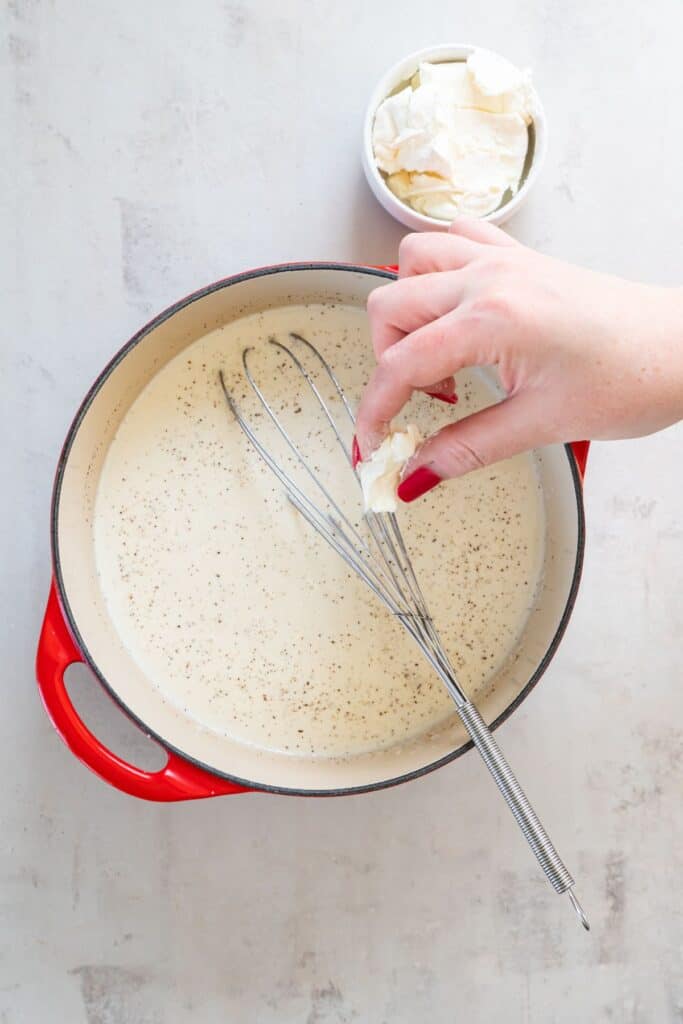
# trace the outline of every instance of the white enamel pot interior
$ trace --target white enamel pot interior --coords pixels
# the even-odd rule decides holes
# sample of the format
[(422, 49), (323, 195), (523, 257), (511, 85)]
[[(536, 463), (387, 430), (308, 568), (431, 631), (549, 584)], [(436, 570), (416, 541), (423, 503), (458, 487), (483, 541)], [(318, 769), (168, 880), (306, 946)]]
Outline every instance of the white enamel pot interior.
[[(327, 795), (370, 790), (413, 778), (448, 762), (469, 748), (466, 734), (457, 717), (443, 730), (408, 744), (343, 759), (295, 756), (256, 749), (205, 729), (168, 702), (128, 653), (109, 617), (96, 572), (93, 530), (93, 509), (100, 471), (109, 445), (124, 415), (150, 378), (174, 356), (213, 329), (248, 313), (289, 304), (330, 301), (364, 307), (369, 293), (393, 274), (385, 270), (334, 264), (291, 264), (248, 272), (217, 283), (182, 300), (143, 328), (106, 367), (85, 399), (67, 437), (57, 473), (52, 509), (52, 541), (57, 592), (69, 629), (83, 657), (115, 700), (144, 730), (187, 761), (247, 787), (278, 792)], [(581, 568), (584, 536), (581, 479), (569, 446), (552, 446), (537, 452), (547, 526), (543, 576), (539, 594), (519, 641), (518, 650), (494, 678), (479, 709), (487, 722), (495, 726), (505, 719), (529, 693), (550, 662), (566, 626), (576, 594)]]

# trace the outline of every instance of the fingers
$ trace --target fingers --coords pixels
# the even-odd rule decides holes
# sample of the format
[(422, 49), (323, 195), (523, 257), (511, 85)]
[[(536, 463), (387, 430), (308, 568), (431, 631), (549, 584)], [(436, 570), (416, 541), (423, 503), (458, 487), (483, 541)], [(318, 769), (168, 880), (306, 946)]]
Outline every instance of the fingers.
[(498, 228), (479, 220), (462, 217), (456, 220), (451, 227), (451, 233), (433, 232), (407, 234), (399, 246), (399, 281), (373, 289), (367, 304), (375, 356), (379, 360), (385, 350), (419, 327), (455, 308), (462, 298), (466, 280), (464, 275), (456, 276), (475, 260), (483, 256), (490, 245), (509, 246), (518, 244)]
[(483, 254), (486, 246), (511, 247), (519, 244), (498, 227), (475, 218), (459, 217), (451, 225), (448, 233), (438, 232), (413, 233), (404, 236), (399, 246), (399, 278), (447, 270), (461, 269)]
[[(429, 274), (397, 282), (375, 289), (368, 298), (368, 315), (370, 320), (373, 346), (377, 360), (381, 359), (385, 351), (405, 337), (407, 333), (427, 323), (457, 306), (464, 293), (464, 282), (455, 271)], [(453, 405), (457, 402), (455, 383), (451, 375), (442, 379), (432, 378), (425, 389), (429, 395)]]
[(388, 432), (391, 422), (411, 397), (413, 390), (420, 388), (432, 390), (433, 383), (452, 376), (465, 366), (480, 365), (488, 361), (486, 351), (479, 347), (479, 331), (471, 321), (458, 315), (457, 310), (427, 324), (404, 338), (400, 343), (385, 350), (363, 394), (356, 419), (356, 434), (362, 458), (366, 458), (381, 442)]
[(409, 333), (454, 309), (463, 298), (465, 282), (457, 270), (408, 278), (374, 289), (368, 297), (367, 308), (371, 329), (373, 346), (376, 358), (379, 362), (386, 350)]
[(539, 421), (536, 398), (532, 392), (523, 392), (446, 427), (429, 438), (421, 447), (404, 471), (404, 477), (398, 489), (398, 496), (405, 502), (413, 501), (444, 480), (454, 478), (553, 440), (543, 436), (543, 428)]
[(469, 315), (466, 309), (455, 309), (406, 335), (401, 342), (385, 352), (380, 363), (381, 375), (389, 382), (396, 380), (407, 382), (414, 388), (427, 388), (435, 381), (456, 373), (467, 366), (478, 366), (497, 362), (490, 340), (491, 335), (486, 322)]
[(362, 396), (355, 420), (355, 439), (359, 456), (363, 460), (367, 459), (380, 445), (389, 432), (392, 419), (410, 399), (414, 389), (410, 383), (390, 379), (380, 363), (376, 368)]
[(450, 224), (448, 237), (456, 237), (462, 240), (467, 239), (471, 241), (485, 245), (516, 246), (520, 244), (505, 232), (494, 225), (479, 219), (463, 216), (459, 216)]
[(465, 366), (493, 362), (482, 349), (482, 332), (471, 320), (466, 330), (457, 314), (474, 277), (468, 267), (493, 247), (517, 246), (516, 242), (499, 229), (480, 220), (460, 216), (453, 223), (448, 234), (437, 232), (409, 234), (402, 240), (399, 251), (399, 281), (374, 289), (367, 300), (373, 345), (378, 366), (364, 394), (358, 414), (356, 427), (361, 456), (366, 457), (386, 436), (392, 419), (409, 399), (414, 389), (421, 389), (448, 402), (456, 402), (453, 374)]
[(400, 242), (398, 258), (400, 278), (437, 272), (461, 269), (482, 253), (482, 247), (477, 241), (441, 232), (408, 233)]

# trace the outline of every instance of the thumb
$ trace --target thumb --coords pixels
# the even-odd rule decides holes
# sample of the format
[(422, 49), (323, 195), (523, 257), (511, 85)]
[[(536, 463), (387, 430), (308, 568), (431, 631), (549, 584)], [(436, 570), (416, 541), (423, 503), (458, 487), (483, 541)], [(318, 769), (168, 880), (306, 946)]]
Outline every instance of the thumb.
[(428, 438), (405, 467), (402, 480), (396, 492), (403, 502), (412, 502), (444, 480), (461, 476), (473, 470), (496, 462), (550, 441), (539, 417), (533, 394), (521, 392), (444, 428)]

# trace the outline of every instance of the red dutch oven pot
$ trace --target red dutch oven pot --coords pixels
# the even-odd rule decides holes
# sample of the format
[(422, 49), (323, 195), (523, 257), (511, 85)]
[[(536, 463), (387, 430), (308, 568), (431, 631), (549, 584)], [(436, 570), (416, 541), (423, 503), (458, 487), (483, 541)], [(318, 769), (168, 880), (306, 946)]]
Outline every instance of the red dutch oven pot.
[[(138, 668), (128, 663), (97, 586), (92, 531), (92, 511), (99, 470), (111, 438), (129, 406), (160, 367), (207, 332), (248, 312), (288, 304), (329, 301), (363, 307), (372, 288), (396, 276), (394, 268), (325, 263), (295, 263), (257, 269), (220, 281), (181, 300), (142, 328), (107, 365), (88, 392), (69, 430), (57, 467), (51, 514), (53, 577), (37, 652), (37, 677), (42, 700), (55, 728), (73, 754), (101, 778), (125, 793), (152, 801), (187, 800), (255, 790), (302, 795), (336, 795), (373, 790), (414, 778), (453, 760), (472, 746), (458, 722), (439, 739), (355, 760), (326, 764), (323, 758), (293, 769), (292, 760), (276, 755), (250, 761), (243, 747), (224, 738), (208, 737), (160, 699), (155, 706)], [(521, 656), (513, 658), (479, 710), (493, 729), (507, 718), (540, 679), (560, 642), (574, 604), (582, 566), (584, 535), (582, 483), (589, 442), (577, 442), (570, 446), (555, 445), (538, 452), (547, 524), (545, 564), (540, 594), (519, 642)], [(63, 677), (67, 668), (75, 662), (86, 662), (109, 694), (146, 734), (158, 741), (168, 753), (163, 769), (152, 773), (132, 765), (105, 747), (83, 722), (70, 699)]]

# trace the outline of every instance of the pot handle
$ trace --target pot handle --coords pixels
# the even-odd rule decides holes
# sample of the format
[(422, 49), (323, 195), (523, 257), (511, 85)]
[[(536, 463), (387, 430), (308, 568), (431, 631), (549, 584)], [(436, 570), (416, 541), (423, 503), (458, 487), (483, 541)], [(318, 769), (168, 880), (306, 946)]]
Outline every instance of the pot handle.
[(104, 781), (127, 794), (144, 799), (163, 802), (195, 799), (250, 791), (244, 787), (215, 776), (169, 751), (166, 766), (155, 773), (142, 770), (119, 757), (102, 744), (83, 722), (70, 699), (64, 681), (64, 672), (70, 664), (84, 661), (70, 634), (60, 606), (54, 581), (51, 586), (37, 651), (36, 670), (39, 689), (44, 706), (56, 730), (72, 753)]

